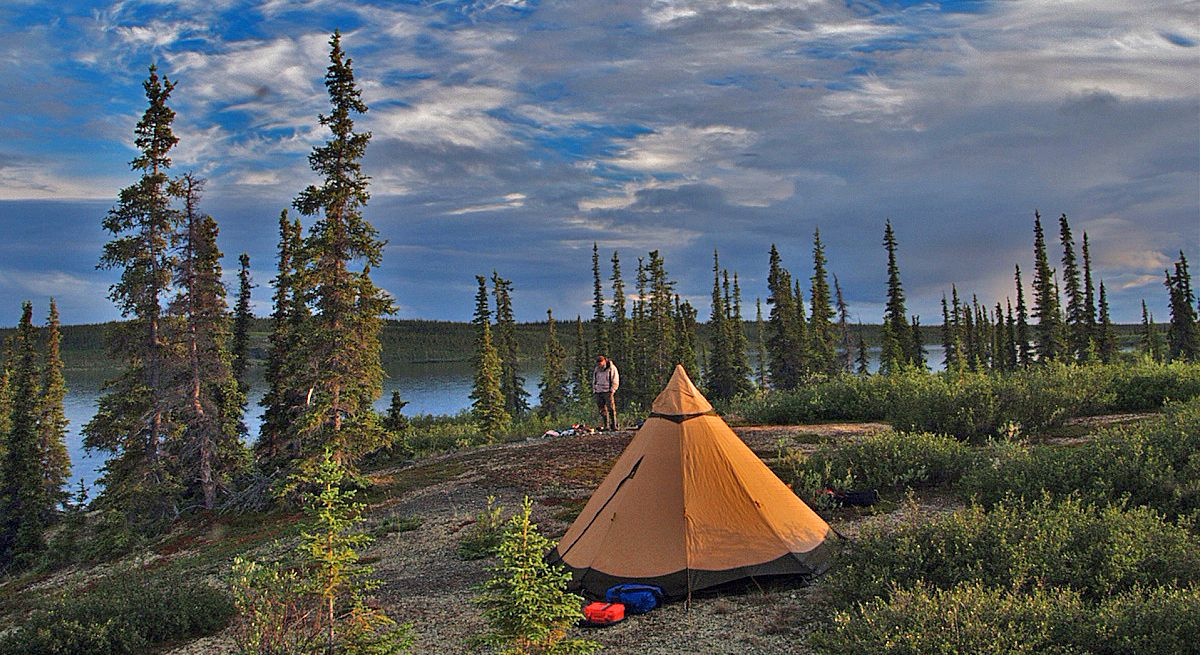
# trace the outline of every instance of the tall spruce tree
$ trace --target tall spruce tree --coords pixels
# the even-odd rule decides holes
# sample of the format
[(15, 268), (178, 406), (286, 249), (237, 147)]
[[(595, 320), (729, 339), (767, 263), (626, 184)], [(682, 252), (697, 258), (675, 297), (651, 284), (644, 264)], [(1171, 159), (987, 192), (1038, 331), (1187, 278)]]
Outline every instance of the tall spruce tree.
[[(610, 279), (612, 284), (612, 301), (609, 339), (610, 359), (617, 363), (619, 368), (625, 364), (629, 357), (631, 345), (631, 324), (627, 316), (626, 299), (618, 252), (614, 251), (611, 259), (612, 267), (612, 274)], [(619, 394), (618, 403), (623, 409), (628, 402), (624, 394)]]
[(1088, 332), (1093, 341), (1099, 341), (1096, 332), (1098, 324), (1098, 313), (1096, 294), (1096, 289), (1094, 285), (1089, 239), (1086, 230), (1082, 235), (1081, 256), (1082, 254), (1083, 276), (1084, 312), (1088, 327)]
[(777, 247), (773, 243), (770, 249), (768, 283), (769, 295), (766, 303), (771, 306), (768, 319), (769, 333), (767, 342), (770, 378), (772, 387), (785, 390), (793, 389), (798, 385), (802, 375), (801, 356), (802, 343), (798, 336), (797, 299), (794, 295), (791, 275), (783, 266)]
[(1143, 299), (1141, 303), (1142, 309), (1142, 319), (1141, 350), (1143, 355), (1154, 361), (1161, 361), (1163, 356), (1163, 348), (1160, 336), (1155, 326), (1153, 316), (1148, 310), (1145, 302)]
[(649, 252), (647, 272), (650, 287), (649, 310), (646, 325), (646, 341), (649, 345), (648, 352), (647, 382), (649, 389), (661, 389), (668, 381), (675, 364), (673, 360), (676, 352), (676, 338), (673, 311), (673, 283), (669, 280), (663, 258), (658, 250)]
[(918, 370), (924, 371), (928, 369), (927, 358), (927, 351), (924, 344), (924, 339), (920, 328), (919, 315), (915, 314), (911, 316), (910, 331), (911, 329), (909, 350), (911, 354), (911, 365)]
[(1097, 345), (1096, 350), (1102, 362), (1109, 363), (1114, 361), (1118, 353), (1118, 349), (1115, 332), (1112, 324), (1105, 286), (1102, 279), (1099, 285), (1099, 320), (1096, 330), (1095, 340)]
[(539, 387), (539, 413), (543, 416), (556, 416), (563, 412), (568, 402), (569, 392), (567, 373), (566, 351), (558, 340), (552, 310), (547, 309), (548, 335), (543, 352), (543, 371)]
[(808, 326), (809, 343), (808, 348), (810, 363), (813, 371), (830, 375), (836, 374), (840, 366), (836, 351), (836, 336), (833, 322), (834, 312), (826, 268), (826, 258), (819, 230), (814, 230), (813, 243), (813, 271), (810, 289), (811, 293)]
[(944, 368), (948, 371), (961, 371), (961, 361), (958, 347), (959, 343), (955, 320), (951, 318), (949, 306), (944, 292), (941, 300), (942, 318), (941, 337), (944, 356)]
[(61, 340), (60, 319), (55, 300), (51, 297), (44, 339), (44, 351), (39, 394), (38, 443), (41, 460), (40, 467), (43, 483), (43, 491), (47, 509), (52, 511), (61, 506), (65, 508), (69, 495), (68, 486), (71, 474), (71, 462), (65, 442), (69, 423), (64, 412), (64, 401), (67, 391), (64, 374), (64, 365), (61, 355)]
[(1055, 280), (1055, 272), (1050, 266), (1047, 254), (1044, 234), (1039, 213), (1035, 211), (1034, 236), (1034, 253), (1035, 267), (1033, 283), (1033, 303), (1032, 316), (1038, 320), (1035, 327), (1036, 341), (1035, 351), (1039, 361), (1046, 362), (1059, 359), (1065, 351), (1063, 321), (1060, 310), (1058, 290)]
[(1015, 281), (1017, 305), (1016, 310), (1016, 317), (1015, 338), (1018, 360), (1020, 367), (1027, 367), (1032, 363), (1034, 356), (1033, 346), (1031, 342), (1030, 331), (1028, 321), (1028, 311), (1025, 301), (1023, 286), (1019, 264), (1015, 268)]
[(1006, 322), (1006, 334), (1007, 338), (1006, 349), (1006, 358), (1009, 370), (1014, 370), (1018, 368), (1019, 364), (1019, 351), (1017, 341), (1017, 324), (1014, 314), (1011, 302), (1006, 298), (1007, 313)]
[(1167, 355), (1171, 361), (1200, 361), (1200, 336), (1197, 320), (1196, 297), (1192, 287), (1190, 274), (1186, 257), (1181, 249), (1178, 260), (1174, 264), (1174, 274), (1167, 270), (1165, 284), (1168, 290), (1170, 313), (1170, 321), (1167, 331)]
[(171, 394), (183, 433), (167, 443), (183, 500), (198, 498), (202, 508), (211, 511), (217, 507), (217, 494), (228, 488), (231, 479), (246, 462), (240, 437), (244, 430), (242, 415), (245, 398), (233, 373), (229, 344), (230, 322), (225, 288), (222, 282), (221, 253), (217, 246), (218, 227), (214, 219), (199, 212), (198, 204), (203, 181), (188, 174), (177, 181), (184, 204), (184, 225), (179, 237), (178, 262), (173, 285), (178, 292), (168, 309), (178, 333), (171, 335), (181, 353)]
[(864, 330), (861, 323), (859, 323), (857, 332), (856, 363), (856, 373), (860, 376), (870, 375), (868, 351), (864, 336)]
[(172, 357), (162, 307), (175, 264), (171, 249), (180, 214), (171, 207), (170, 152), (178, 141), (171, 128), (176, 114), (167, 104), (175, 85), (152, 65), (143, 86), (148, 105), (134, 129), (137, 155), (129, 165), (141, 175), (136, 182), (120, 191), (117, 203), (103, 220), (103, 228), (113, 236), (105, 246), (97, 268), (121, 270), (119, 280), (110, 287), (109, 296), (126, 320), (113, 329), (110, 356), (124, 368), (118, 377), (107, 383), (95, 415), (84, 428), (85, 447), (110, 454), (103, 468), (100, 504), (121, 509), (143, 526), (169, 517), (172, 509), (163, 490), (171, 484), (161, 458), (164, 440), (175, 430), (166, 394)]
[(888, 278), (887, 299), (884, 316), (883, 340), (880, 367), (881, 372), (886, 374), (896, 372), (912, 359), (910, 332), (907, 325), (905, 300), (896, 257), (897, 242), (890, 220), (886, 222), (883, 244), (887, 252), (887, 272)]
[(473, 322), (476, 332), (475, 355), (474, 359), (475, 371), (472, 392), (469, 397), (473, 400), (472, 412), (482, 431), (489, 440), (493, 440), (507, 430), (511, 423), (511, 416), (506, 409), (505, 399), (501, 387), (502, 365), (500, 356), (492, 340), (491, 317), (488, 301), (487, 279), (482, 276), (476, 276), (478, 287), (475, 311)]
[(838, 335), (840, 347), (840, 370), (844, 372), (851, 372), (852, 365), (851, 341), (849, 323), (849, 310), (836, 274), (833, 276), (838, 320)]
[(709, 355), (706, 359), (705, 376), (705, 384), (708, 394), (716, 399), (728, 400), (734, 395), (730, 357), (733, 348), (729, 342), (731, 333), (727, 327), (729, 319), (721, 284), (721, 271), (718, 252), (714, 249), (713, 256), (713, 284), (710, 311), (709, 327), (711, 347)]
[(232, 372), (243, 394), (249, 391), (247, 376), (249, 365), (249, 334), (253, 317), (251, 309), (251, 291), (253, 287), (250, 270), (250, 259), (248, 253), (243, 252), (239, 257), (238, 292), (235, 306), (232, 338), (230, 346)]
[(762, 305), (761, 298), (756, 298), (756, 371), (756, 381), (759, 389), (765, 389), (767, 384), (767, 352), (765, 330), (762, 311)]
[(303, 215), (317, 217), (303, 246), (308, 260), (306, 298), (316, 311), (305, 323), (308, 399), (302, 424), (306, 457), (317, 457), (329, 446), (337, 463), (351, 467), (359, 457), (382, 446), (385, 438), (372, 403), (383, 393), (380, 336), (383, 315), (393, 312), (392, 299), (371, 281), (370, 270), (380, 265), (385, 244), (361, 212), (369, 199), (368, 178), (360, 168), (371, 134), (355, 131), (354, 116), (368, 111), (353, 73), (352, 60), (342, 51), (340, 31), (330, 37), (330, 64), (324, 77), (332, 112), (318, 116), (320, 124), (329, 129), (332, 135), (323, 145), (315, 146), (309, 156), (310, 167), (322, 178), (322, 184), (309, 186), (299, 193), (292, 205)]
[(577, 402), (584, 404), (590, 401), (592, 392), (590, 375), (592, 370), (591, 356), (588, 343), (584, 335), (583, 321), (578, 314), (575, 323), (575, 346), (572, 364), (572, 385)]
[(1089, 320), (1084, 289), (1074, 247), (1073, 237), (1066, 214), (1062, 214), (1059, 219), (1060, 231), (1060, 240), (1063, 250), (1063, 282), (1066, 299), (1066, 342), (1068, 354), (1076, 361), (1086, 360), (1091, 338), (1090, 327), (1093, 319)]
[(745, 331), (745, 323), (742, 313), (742, 298), (737, 272), (733, 276), (732, 311), (731, 319), (727, 324), (730, 334), (730, 366), (733, 377), (735, 395), (748, 393), (754, 388), (750, 380), (752, 373), (748, 358), (748, 343)]
[(680, 296), (676, 294), (674, 315), (675, 323), (675, 349), (674, 361), (684, 366), (689, 376), (698, 377), (700, 372), (697, 368), (698, 364), (697, 355), (697, 311), (687, 300), (681, 300)]
[(524, 379), (520, 374), (520, 352), (511, 298), (511, 281), (500, 277), (494, 270), (492, 278), (496, 312), (495, 346), (501, 359), (501, 391), (505, 399), (505, 409), (511, 417), (519, 417), (528, 412), (528, 393), (524, 388)]
[(598, 354), (610, 355), (610, 345), (604, 307), (604, 299), (600, 269), (598, 244), (594, 241), (592, 254), (593, 290), (593, 316), (592, 323), (594, 340), (593, 345), (594, 351)]
[(11, 410), (5, 459), (0, 464), (0, 572), (26, 566), (44, 546), (43, 529), (50, 504), (46, 494), (41, 469), (42, 460), (39, 444), (38, 424), (39, 414), (40, 371), (36, 329), (32, 323), (32, 304), (25, 301), (13, 343), (13, 362), (10, 368)]
[(307, 375), (298, 375), (304, 365), (304, 326), (310, 314), (305, 299), (302, 230), (299, 221), (291, 222), (285, 209), (279, 216), (279, 238), (276, 276), (273, 281), (273, 307), (264, 378), (268, 389), (259, 404), (264, 410), (258, 441), (254, 444), (258, 459), (269, 460), (298, 455), (298, 444), (293, 423), (303, 408), (307, 389), (296, 379)]

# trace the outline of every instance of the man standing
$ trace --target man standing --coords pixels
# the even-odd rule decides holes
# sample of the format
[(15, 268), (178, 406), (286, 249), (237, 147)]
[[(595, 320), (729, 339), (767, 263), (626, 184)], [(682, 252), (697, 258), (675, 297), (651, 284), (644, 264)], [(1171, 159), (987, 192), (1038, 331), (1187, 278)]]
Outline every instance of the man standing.
[(602, 430), (615, 430), (617, 426), (615, 403), (614, 396), (619, 387), (619, 373), (614, 363), (609, 360), (603, 355), (598, 355), (596, 365), (592, 373), (592, 383), (594, 398), (603, 421)]

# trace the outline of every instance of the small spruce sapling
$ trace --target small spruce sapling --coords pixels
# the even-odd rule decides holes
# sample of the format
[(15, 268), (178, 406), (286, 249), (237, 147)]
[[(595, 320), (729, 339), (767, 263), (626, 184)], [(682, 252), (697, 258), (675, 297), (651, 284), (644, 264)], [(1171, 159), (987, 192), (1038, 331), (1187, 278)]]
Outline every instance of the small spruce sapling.
[(564, 590), (571, 576), (560, 565), (548, 563), (544, 556), (554, 544), (540, 534), (531, 519), (532, 501), (526, 497), (521, 511), (510, 519), (497, 553), (500, 560), (490, 568), (492, 577), (482, 585), (480, 594), (473, 601), (482, 608), (489, 625), (488, 631), (472, 639), (473, 643), (485, 652), (506, 655), (582, 655), (598, 651), (601, 644), (568, 636), (571, 626), (582, 617), (581, 598)]

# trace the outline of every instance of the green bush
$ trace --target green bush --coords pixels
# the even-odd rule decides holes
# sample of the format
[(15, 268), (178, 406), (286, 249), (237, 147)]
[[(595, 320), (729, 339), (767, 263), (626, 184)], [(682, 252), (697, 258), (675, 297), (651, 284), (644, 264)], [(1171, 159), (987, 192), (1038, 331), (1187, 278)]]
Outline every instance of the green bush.
[(1035, 498), (1047, 493), (1059, 496), (1075, 493), (1089, 502), (1102, 503), (1124, 500), (1130, 504), (1152, 507), (1171, 518), (1200, 516), (1200, 400), (1171, 404), (1163, 415), (1134, 425), (1102, 430), (1090, 441), (1069, 447), (1053, 446), (1026, 446), (1004, 443), (988, 445), (976, 466), (960, 483), (964, 494), (975, 497), (986, 506), (991, 506), (1008, 497)]
[(1200, 630), (1200, 587), (1194, 585), (1189, 588), (1162, 587), (1145, 590), (1138, 588), (1104, 601), (1096, 612), (1089, 650), (1097, 655), (1131, 655), (1141, 653), (1195, 653), (1200, 647), (1197, 641)]
[(937, 434), (885, 431), (869, 435), (861, 440), (837, 446), (825, 445), (810, 457), (801, 456), (793, 469), (795, 476), (792, 482), (794, 489), (807, 491), (814, 482), (821, 485), (836, 485), (842, 488), (900, 489), (908, 487), (949, 483), (958, 480), (971, 466), (973, 456), (971, 448), (953, 438)]
[(474, 521), (467, 527), (459, 541), (457, 551), (459, 558), (465, 560), (475, 560), (493, 556), (504, 535), (504, 529), (503, 506), (496, 504), (495, 496), (488, 496), (486, 507), (476, 514)]
[(850, 611), (837, 612), (829, 626), (813, 635), (812, 642), (819, 652), (835, 655), (926, 655), (931, 653), (973, 655), (1068, 654), (1085, 652), (1069, 645), (1073, 626), (1083, 623), (1086, 609), (1078, 594), (1068, 590), (1033, 589), (1029, 594), (992, 589), (973, 581), (947, 590), (918, 586), (910, 590), (897, 590), (886, 599), (874, 599)]
[(830, 625), (815, 633), (811, 641), (819, 652), (835, 655), (923, 655), (929, 653), (975, 655), (1039, 653), (1113, 655), (1196, 653), (1196, 635), (1200, 634), (1200, 589), (1192, 588), (1160, 587), (1147, 591), (1138, 588), (1089, 604), (1076, 591), (1036, 587), (1026, 592), (992, 588), (973, 581), (946, 590), (923, 585), (897, 590), (886, 599), (875, 599), (835, 615)]
[(88, 653), (92, 655), (143, 653), (152, 645), (193, 638), (217, 632), (227, 624), (234, 610), (230, 595), (204, 582), (175, 578), (155, 578), (140, 574), (115, 574), (84, 595), (66, 595), (46, 607), (34, 611), (21, 626), (0, 638), (0, 655), (57, 655), (67, 653)]
[(989, 512), (976, 505), (920, 523), (909, 523), (890, 533), (868, 532), (854, 543), (853, 553), (843, 559), (844, 565), (828, 578), (833, 597), (845, 603), (886, 596), (893, 585), (905, 587), (923, 583), (942, 589), (973, 580), (990, 586), (1027, 590), (1042, 585), (1075, 589), (1086, 599), (1096, 599), (1138, 586), (1146, 587), (1200, 580), (1200, 544), (1183, 528), (1165, 521), (1160, 515), (1146, 508), (1093, 507), (1070, 497), (1058, 502), (1046, 498), (1030, 503), (999, 504)]
[(1017, 424), (1027, 433), (1056, 427), (1075, 417), (1107, 412), (1153, 410), (1170, 400), (1186, 400), (1200, 396), (1200, 364), (1188, 363), (1161, 364), (1142, 360), (1135, 364), (1087, 365), (1083, 366), (1055, 363), (1007, 373), (906, 371), (886, 376), (842, 376), (805, 386), (792, 391), (748, 395), (733, 401), (729, 411), (754, 423), (783, 424), (830, 420), (889, 420), (897, 429), (952, 434), (961, 438), (977, 438), (1002, 434), (1008, 424)]

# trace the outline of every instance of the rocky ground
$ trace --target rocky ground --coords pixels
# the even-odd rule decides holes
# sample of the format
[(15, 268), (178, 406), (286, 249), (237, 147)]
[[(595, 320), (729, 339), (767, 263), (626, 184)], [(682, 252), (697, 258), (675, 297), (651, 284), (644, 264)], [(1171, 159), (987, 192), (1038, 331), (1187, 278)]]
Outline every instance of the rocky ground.
[[(367, 554), (383, 584), (376, 593), (377, 601), (399, 620), (413, 623), (417, 653), (454, 654), (466, 652), (465, 640), (485, 626), (471, 602), (475, 586), (487, 577), (487, 560), (464, 561), (456, 555), (459, 539), (491, 497), (510, 511), (527, 495), (534, 500), (534, 516), (543, 533), (554, 538), (562, 534), (632, 437), (632, 431), (557, 439), (539, 439), (448, 454), (380, 471), (373, 476), (380, 489), (368, 513), (372, 526), (416, 517), (421, 522), (417, 528), (380, 537)], [(603, 644), (605, 653), (748, 655), (805, 652), (803, 635), (825, 609), (820, 602), (820, 585), (794, 578), (752, 583), (693, 598), (692, 603), (673, 603), (615, 626), (586, 632), (586, 636)], [(808, 450), (823, 441), (854, 439), (886, 427), (880, 423), (734, 428), (741, 438), (767, 461), (774, 457), (780, 445)], [(828, 517), (834, 527), (851, 538), (866, 524), (903, 520), (905, 512), (933, 513), (953, 509), (957, 503), (945, 497), (917, 498), (917, 508), (891, 505), (891, 511), (872, 513), (836, 512)], [(228, 652), (228, 639), (219, 636), (192, 643), (173, 651), (176, 655)]]

